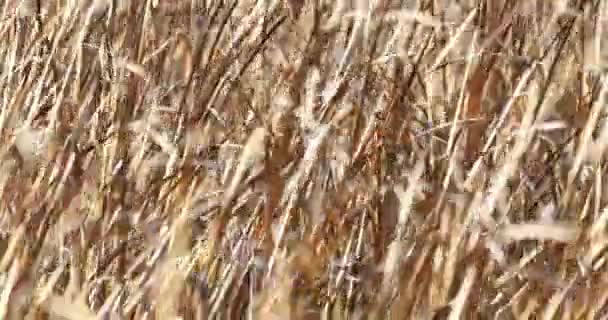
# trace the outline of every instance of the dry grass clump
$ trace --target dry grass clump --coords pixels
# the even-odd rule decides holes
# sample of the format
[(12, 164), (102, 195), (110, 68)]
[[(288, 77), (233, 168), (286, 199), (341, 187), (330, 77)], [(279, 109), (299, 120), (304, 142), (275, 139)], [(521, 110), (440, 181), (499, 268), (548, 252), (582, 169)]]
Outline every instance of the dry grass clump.
[(605, 153), (608, 140), (606, 58), (607, 1), (408, 0), (346, 1), (312, 0), (120, 0), (1, 1), (0, 146), (0, 319), (605, 319), (608, 315), (607, 243), (608, 202)]

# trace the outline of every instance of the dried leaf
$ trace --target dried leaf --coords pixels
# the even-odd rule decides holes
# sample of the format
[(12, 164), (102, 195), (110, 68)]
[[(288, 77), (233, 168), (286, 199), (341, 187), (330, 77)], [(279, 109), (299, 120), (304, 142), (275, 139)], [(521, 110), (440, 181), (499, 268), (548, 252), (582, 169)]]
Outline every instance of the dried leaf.
[(537, 240), (544, 241), (549, 240), (566, 243), (575, 241), (579, 236), (580, 232), (580, 228), (573, 224), (559, 224), (523, 223), (521, 224), (509, 224), (501, 228), (498, 233), (499, 238), (507, 242), (527, 240)]
[(132, 62), (124, 62), (124, 68), (143, 79), (147, 78), (146, 77), (146, 73), (145, 68), (143, 65)]

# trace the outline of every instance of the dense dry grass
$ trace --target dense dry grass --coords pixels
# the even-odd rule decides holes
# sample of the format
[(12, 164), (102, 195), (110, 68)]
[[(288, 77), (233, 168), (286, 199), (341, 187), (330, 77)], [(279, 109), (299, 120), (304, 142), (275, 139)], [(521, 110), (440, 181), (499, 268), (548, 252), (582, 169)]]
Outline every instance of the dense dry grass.
[(608, 142), (606, 58), (607, 0), (544, 1), (540, 0), (188, 0), (5, 0), (1, 2), (0, 147), (0, 319), (582, 319), (606, 319), (608, 312), (607, 246), (608, 198), (605, 151)]

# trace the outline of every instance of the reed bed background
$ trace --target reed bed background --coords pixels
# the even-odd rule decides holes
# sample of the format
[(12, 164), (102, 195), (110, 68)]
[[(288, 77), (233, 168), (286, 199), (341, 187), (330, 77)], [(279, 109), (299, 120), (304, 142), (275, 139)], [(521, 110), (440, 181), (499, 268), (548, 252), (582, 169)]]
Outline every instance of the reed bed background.
[(0, 191), (0, 319), (604, 319), (608, 316), (607, 229), (606, 147), (608, 142), (606, 58), (608, 0), (541, 1), (507, 0), (172, 0), (5, 0), (0, 2)]

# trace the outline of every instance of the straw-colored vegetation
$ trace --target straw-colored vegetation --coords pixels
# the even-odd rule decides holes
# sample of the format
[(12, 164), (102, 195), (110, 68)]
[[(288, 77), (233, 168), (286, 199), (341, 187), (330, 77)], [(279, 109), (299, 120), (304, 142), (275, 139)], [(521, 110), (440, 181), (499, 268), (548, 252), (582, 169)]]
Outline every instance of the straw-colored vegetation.
[(0, 0), (0, 191), (0, 319), (605, 319), (608, 315), (607, 255), (608, 192), (605, 155), (608, 139), (606, 71), (608, 0), (129, 0)]

